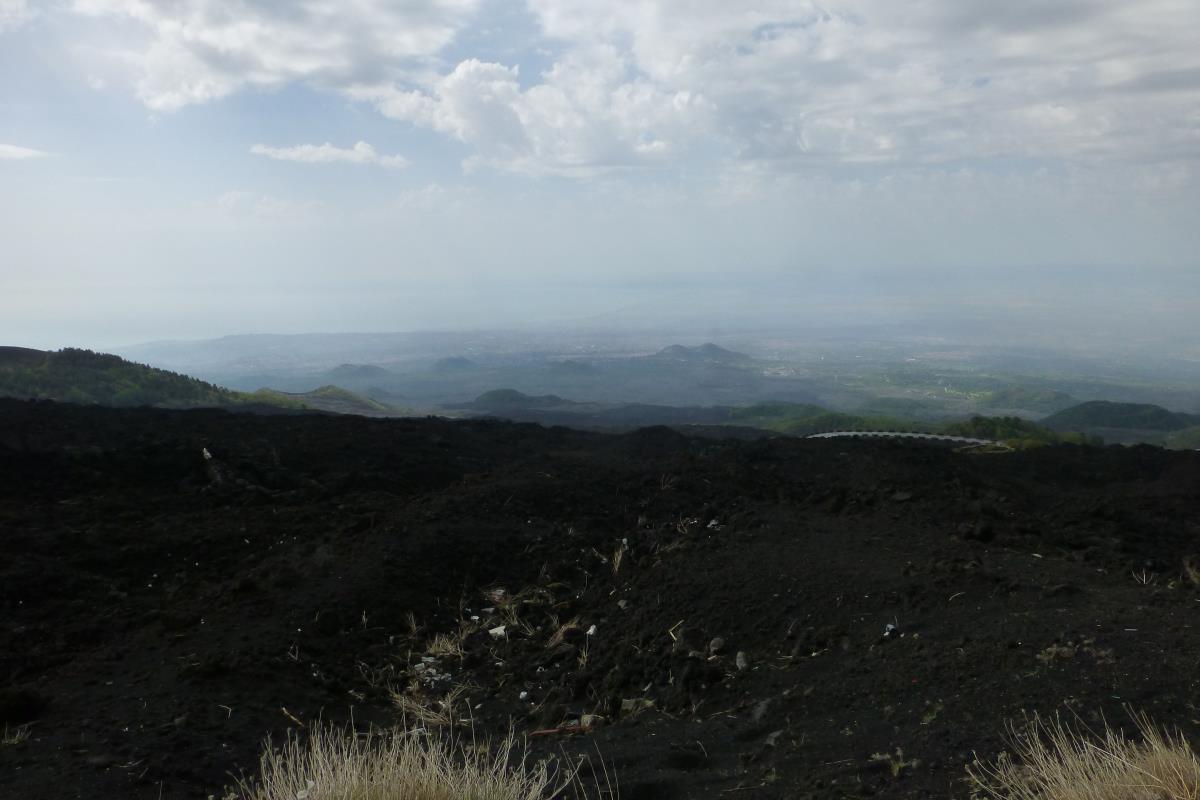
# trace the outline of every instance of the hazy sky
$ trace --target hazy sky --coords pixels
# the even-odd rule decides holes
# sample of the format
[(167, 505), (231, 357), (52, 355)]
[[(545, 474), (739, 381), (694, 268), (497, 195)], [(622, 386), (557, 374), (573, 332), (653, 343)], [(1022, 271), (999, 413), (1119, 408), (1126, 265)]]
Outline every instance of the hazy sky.
[(0, 342), (38, 346), (93, 345), (253, 331), (401, 330), (553, 321), (706, 297), (705, 313), (721, 314), (721, 293), (736, 286), (744, 313), (758, 293), (772, 299), (883, 294), (911, 304), (987, 294), (1000, 303), (1050, 300), (1082, 313), (1099, 288), (1149, 290), (1147, 317), (1200, 308), (1200, 4), (1195, 0), (834, 0), (822, 3), (775, 0), (512, 0), (0, 0)]

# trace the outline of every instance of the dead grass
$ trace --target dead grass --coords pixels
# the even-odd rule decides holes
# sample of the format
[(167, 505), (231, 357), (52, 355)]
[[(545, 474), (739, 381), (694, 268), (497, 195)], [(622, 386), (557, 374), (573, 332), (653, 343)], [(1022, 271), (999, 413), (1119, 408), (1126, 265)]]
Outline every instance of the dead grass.
[(512, 735), (492, 748), (485, 744), (418, 735), (402, 731), (386, 734), (358, 735), (342, 728), (315, 729), (304, 743), (292, 736), (280, 751), (269, 747), (262, 757), (258, 779), (241, 781), (236, 789), (239, 800), (547, 800), (560, 797), (585, 797), (574, 770), (561, 770), (548, 760), (531, 763), (516, 746)]
[(455, 658), (459, 659), (463, 658), (462, 637), (449, 634), (437, 634), (430, 642), (427, 647), (427, 653), (432, 656), (440, 658)]
[(394, 705), (408, 723), (415, 724), (427, 729), (453, 728), (459, 721), (457, 709), (466, 693), (466, 686), (456, 686), (440, 698), (429, 698), (417, 690), (407, 693), (392, 690), (389, 694)]
[(1131, 740), (1106, 725), (1102, 734), (1092, 736), (1081, 733), (1056, 720), (1050, 724), (1035, 717), (1023, 736), (1013, 732), (1015, 759), (1005, 753), (993, 764), (977, 764), (967, 770), (978, 795), (999, 800), (1200, 800), (1200, 760), (1180, 734), (1163, 731), (1152, 724), (1144, 714), (1133, 714), (1141, 740)]

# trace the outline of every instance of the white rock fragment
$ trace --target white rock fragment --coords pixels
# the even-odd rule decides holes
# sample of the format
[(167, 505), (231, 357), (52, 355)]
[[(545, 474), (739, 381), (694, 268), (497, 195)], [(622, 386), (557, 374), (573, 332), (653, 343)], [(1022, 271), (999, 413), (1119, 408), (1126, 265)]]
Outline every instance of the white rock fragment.
[(489, 635), (494, 639), (503, 639), (506, 635), (506, 625), (501, 625), (488, 630)]
[(738, 670), (743, 671), (749, 667), (748, 659), (744, 651), (738, 651), (735, 657), (735, 663)]

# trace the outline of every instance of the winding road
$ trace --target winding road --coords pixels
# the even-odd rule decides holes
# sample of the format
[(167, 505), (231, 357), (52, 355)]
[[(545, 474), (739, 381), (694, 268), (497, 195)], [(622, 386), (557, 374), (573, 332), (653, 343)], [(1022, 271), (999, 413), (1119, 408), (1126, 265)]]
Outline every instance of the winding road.
[(810, 435), (804, 438), (815, 439), (856, 438), (884, 438), (907, 439), (975, 445), (999, 445), (1003, 447), (1002, 443), (987, 439), (939, 434), (891, 431), (830, 431)]

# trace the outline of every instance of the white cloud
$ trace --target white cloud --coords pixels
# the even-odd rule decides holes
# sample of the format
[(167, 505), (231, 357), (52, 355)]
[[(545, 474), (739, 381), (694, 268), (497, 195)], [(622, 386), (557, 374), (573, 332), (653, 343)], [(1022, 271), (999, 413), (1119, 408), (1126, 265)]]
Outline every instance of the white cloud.
[(401, 4), (390, 0), (309, 0), (301, 4), (284, 0), (177, 0), (167, 3), (156, 0), (74, 0), (76, 12), (95, 17), (122, 17), (140, 21), (149, 35), (148, 42), (130, 49), (123, 57), (137, 65), (141, 74), (137, 86), (138, 97), (152, 109), (166, 111), (218, 99), (244, 87), (274, 87), (297, 81), (331, 89), (362, 79), (394, 78), (426, 62), (451, 42), (474, 12), (480, 0), (413, 0)]
[[(1172, 162), (1200, 159), (1200, 4), (1192, 0), (1142, 0), (1130, 4), (1096, 0), (910, 0), (743, 0), (525, 0), (541, 41), (493, 41), (492, 55), (457, 50), (495, 35), (480, 19), (481, 0), (307, 0), (73, 0), (80, 13), (138, 20), (148, 36), (125, 55), (139, 70), (137, 93), (151, 109), (168, 110), (221, 98), (240, 89), (300, 83), (372, 103), (385, 115), (443, 133), (471, 148), (465, 166), (535, 174), (589, 175), (649, 164), (768, 163), (775, 170), (890, 169), (989, 161)], [(525, 60), (548, 55), (552, 66), (533, 73)]]
[(0, 34), (21, 27), (33, 17), (34, 12), (26, 0), (0, 0)]
[(449, 75), (433, 80), (425, 90), (402, 90), (389, 87), (354, 87), (350, 96), (374, 102), (383, 115), (440, 130), (473, 147), (476, 153), (466, 164), (534, 174), (590, 175), (599, 171), (659, 161), (686, 149), (697, 128), (705, 127), (713, 107), (701, 94), (663, 89), (634, 73), (616, 48), (606, 44), (574, 51), (541, 76), (542, 81), (525, 90), (520, 85), (518, 68), (471, 59), (461, 62)]
[(350, 148), (339, 148), (328, 142), (320, 145), (305, 144), (291, 147), (279, 148), (258, 144), (252, 146), (250, 152), (276, 160), (291, 161), (306, 163), (336, 163), (371, 164), (393, 168), (402, 168), (408, 166), (409, 161), (400, 155), (381, 155), (368, 143), (360, 141)]
[(0, 143), (0, 160), (20, 160), (44, 157), (48, 155), (46, 152), (24, 147), (13, 145)]
[(1088, 0), (992, 2), (988, 0), (923, 0), (900, 4), (887, 0), (844, 0), (820, 4), (778, 0), (732, 3), (721, 0), (692, 0), (684, 10), (666, 1), (618, 0), (601, 4), (578, 0), (528, 0), (545, 34), (560, 43), (568, 54), (603, 43), (618, 43), (634, 69), (660, 94), (690, 90), (715, 104), (717, 130), (741, 158), (798, 166), (871, 162), (910, 164), (985, 158), (1192, 158), (1200, 156), (1200, 141), (1188, 117), (1200, 103), (1200, 6), (1190, 0), (1146, 0), (1135, 5)]

